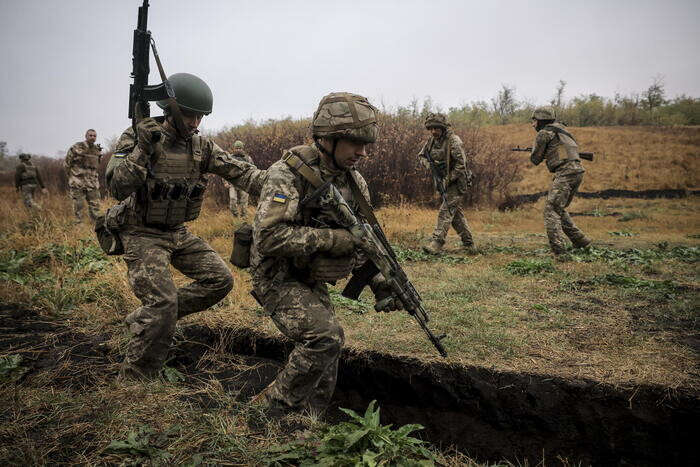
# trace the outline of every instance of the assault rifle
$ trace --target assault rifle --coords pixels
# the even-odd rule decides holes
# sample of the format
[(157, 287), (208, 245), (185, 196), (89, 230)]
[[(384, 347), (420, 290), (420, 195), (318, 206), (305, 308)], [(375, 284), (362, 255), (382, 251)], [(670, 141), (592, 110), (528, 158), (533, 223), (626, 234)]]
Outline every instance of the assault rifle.
[[(589, 161), (593, 161), (594, 159), (594, 153), (590, 152), (579, 152), (579, 157), (580, 157)], [(532, 147), (520, 148), (519, 146), (515, 148), (511, 148), (511, 151), (522, 152), (532, 152)]]
[(419, 156), (425, 157), (428, 161), (430, 166), (431, 174), (434, 183), (440, 195), (445, 206), (447, 206), (451, 214), (452, 212), (452, 208), (449, 208), (448, 200), (444, 180), (442, 174), (438, 168), (437, 164), (431, 156), (430, 153), (430, 149), (426, 143), (426, 145), (423, 152)]
[[(132, 121), (132, 126), (136, 135), (136, 125), (142, 119), (150, 116), (150, 107), (149, 102), (154, 101), (167, 100), (172, 115), (179, 133), (183, 137), (188, 134), (178, 105), (175, 99), (174, 91), (164, 71), (151, 33), (147, 28), (148, 10), (149, 6), (148, 0), (144, 0), (143, 5), (138, 8), (137, 26), (133, 36), (132, 69), (131, 76), (134, 80), (129, 89), (129, 103), (128, 116)], [(148, 85), (149, 65), (149, 52), (152, 48), (162, 82), (156, 85)], [(153, 141), (156, 142), (160, 139), (160, 135), (153, 135)]]
[[(435, 336), (427, 325), (429, 318), (427, 311), (423, 307), (421, 298), (401, 266), (391, 246), (387, 240), (378, 222), (367, 205), (369, 220), (372, 224), (360, 222), (351, 208), (334, 185), (329, 181), (320, 186), (304, 202), (317, 198), (321, 207), (327, 208), (333, 212), (339, 225), (346, 229), (352, 234), (360, 248), (365, 252), (369, 259), (351, 278), (341, 295), (356, 301), (363, 289), (376, 274), (381, 272), (391, 289), (394, 296), (400, 301), (404, 308), (416, 321), (434, 346), (443, 357), (447, 357), (447, 353), (440, 341), (447, 335)], [(375, 304), (375, 311), (383, 311), (395, 297), (388, 297)], [(354, 196), (359, 193), (353, 188)]]

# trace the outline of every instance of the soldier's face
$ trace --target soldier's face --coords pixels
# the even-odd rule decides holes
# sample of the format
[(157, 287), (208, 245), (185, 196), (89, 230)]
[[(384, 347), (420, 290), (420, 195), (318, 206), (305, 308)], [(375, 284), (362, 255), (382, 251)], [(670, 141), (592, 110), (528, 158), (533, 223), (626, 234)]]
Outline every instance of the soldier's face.
[(194, 114), (182, 112), (183, 121), (188, 131), (190, 136), (194, 134), (197, 130), (203, 118), (203, 114)]
[(439, 138), (442, 136), (443, 130), (442, 128), (438, 127), (430, 127), (429, 130), (431, 134), (434, 138)]
[(351, 168), (361, 159), (367, 156), (367, 144), (345, 139), (339, 139), (336, 147), (335, 158), (337, 165), (342, 169), (346, 170)]
[(532, 119), (531, 124), (532, 128), (536, 130), (537, 125), (537, 121), (536, 119)]
[(96, 132), (92, 131), (88, 131), (86, 134), (86, 141), (91, 144), (94, 144), (96, 140), (97, 134), (96, 136)]

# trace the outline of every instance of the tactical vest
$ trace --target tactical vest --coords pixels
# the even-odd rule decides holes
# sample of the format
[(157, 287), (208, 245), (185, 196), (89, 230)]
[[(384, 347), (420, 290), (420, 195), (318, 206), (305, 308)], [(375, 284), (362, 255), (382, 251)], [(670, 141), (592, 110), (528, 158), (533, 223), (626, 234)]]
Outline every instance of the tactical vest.
[(21, 185), (32, 184), (37, 184), (38, 182), (37, 174), (37, 170), (35, 166), (24, 163), (24, 169), (21, 175)]
[(180, 152), (178, 148), (163, 153), (158, 160), (150, 169), (145, 186), (139, 192), (139, 200), (144, 207), (143, 220), (146, 225), (150, 226), (170, 228), (195, 219), (199, 216), (208, 181), (201, 171), (203, 160), (201, 144), (201, 137), (194, 135), (188, 144), (185, 151)]
[(93, 170), (97, 170), (99, 166), (99, 155), (90, 153), (85, 153), (82, 158), (82, 163), (83, 167), (89, 169)]
[(554, 132), (560, 144), (557, 146), (557, 158), (547, 158), (547, 166), (550, 172), (555, 172), (560, 167), (566, 163), (572, 161), (580, 161), (578, 146), (573, 136), (569, 132), (558, 126), (552, 125), (547, 125), (542, 129)]

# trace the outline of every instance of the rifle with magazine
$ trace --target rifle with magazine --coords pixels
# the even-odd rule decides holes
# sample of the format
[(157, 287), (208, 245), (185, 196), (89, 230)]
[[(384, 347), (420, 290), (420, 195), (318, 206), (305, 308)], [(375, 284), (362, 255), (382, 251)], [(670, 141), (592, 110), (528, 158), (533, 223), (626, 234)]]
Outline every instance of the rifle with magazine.
[[(447, 174), (443, 174), (444, 170), (440, 170), (436, 161), (430, 156), (430, 147), (426, 144), (423, 152), (419, 154), (420, 157), (424, 157), (429, 163), (431, 174), (434, 184), (440, 195), (443, 202), (448, 209), (451, 214), (454, 209), (449, 207), (446, 189), (444, 181)], [(430, 146), (432, 147), (432, 141)]]
[(358, 202), (361, 214), (367, 222), (361, 222), (335, 186), (329, 181), (324, 183), (317, 174), (293, 153), (289, 152), (283, 157), (284, 161), (305, 178), (317, 189), (302, 202), (318, 200), (320, 207), (328, 209), (335, 214), (335, 220), (339, 226), (348, 230), (353, 236), (358, 246), (366, 253), (368, 260), (353, 275), (342, 292), (343, 296), (356, 300), (364, 288), (377, 273), (381, 272), (394, 295), (377, 302), (375, 311), (383, 311), (393, 299), (398, 299), (404, 308), (415, 320), (441, 355), (447, 358), (447, 353), (440, 341), (447, 335), (435, 336), (428, 326), (429, 316), (422, 303), (422, 299), (402, 268), (395, 253), (385, 236), (371, 208), (352, 175), (348, 176), (353, 196)]
[[(578, 152), (579, 157), (586, 160), (591, 161), (595, 160), (594, 159), (594, 153), (590, 152)], [(515, 148), (511, 148), (511, 151), (520, 152), (529, 152), (531, 153), (533, 148), (531, 147), (521, 148), (518, 146)]]

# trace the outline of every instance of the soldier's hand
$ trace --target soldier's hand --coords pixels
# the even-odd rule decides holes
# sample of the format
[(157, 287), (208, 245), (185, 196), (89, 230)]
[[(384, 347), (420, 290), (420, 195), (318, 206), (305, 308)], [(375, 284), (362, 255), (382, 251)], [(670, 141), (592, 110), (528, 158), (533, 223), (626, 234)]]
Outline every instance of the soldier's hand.
[(154, 153), (155, 149), (155, 145), (161, 138), (161, 128), (158, 122), (152, 118), (145, 118), (138, 123), (136, 129), (138, 136), (138, 145), (142, 152), (149, 155)]
[(388, 312), (401, 310), (403, 307), (401, 302), (393, 293), (391, 289), (385, 281), (374, 288), (375, 298), (376, 302), (375, 307), (375, 311), (380, 312)]
[(339, 257), (342, 256), (348, 256), (354, 252), (356, 245), (355, 239), (351, 233), (344, 229), (324, 229), (324, 234), (327, 236), (326, 241), (326, 247), (324, 250), (331, 256)]

